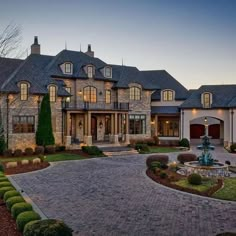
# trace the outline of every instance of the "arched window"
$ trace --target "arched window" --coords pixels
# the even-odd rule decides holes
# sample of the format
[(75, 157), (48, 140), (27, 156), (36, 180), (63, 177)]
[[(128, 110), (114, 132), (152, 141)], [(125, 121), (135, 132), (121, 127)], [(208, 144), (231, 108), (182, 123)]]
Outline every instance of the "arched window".
[(174, 99), (173, 93), (174, 94), (172, 90), (166, 90), (164, 91), (163, 92), (163, 101), (173, 101)]
[(50, 86), (49, 87), (49, 98), (50, 102), (56, 102), (56, 86), (52, 85)]
[(28, 99), (28, 84), (26, 83), (21, 83), (20, 86), (20, 98), (23, 102), (24, 101)]
[(130, 100), (141, 100), (141, 89), (137, 87), (130, 87)]
[(203, 107), (206, 108), (210, 108), (211, 104), (211, 94), (207, 92), (203, 94)]
[(84, 101), (94, 103), (96, 103), (97, 99), (97, 90), (96, 88), (91, 86), (88, 86), (84, 88), (83, 91), (83, 97)]

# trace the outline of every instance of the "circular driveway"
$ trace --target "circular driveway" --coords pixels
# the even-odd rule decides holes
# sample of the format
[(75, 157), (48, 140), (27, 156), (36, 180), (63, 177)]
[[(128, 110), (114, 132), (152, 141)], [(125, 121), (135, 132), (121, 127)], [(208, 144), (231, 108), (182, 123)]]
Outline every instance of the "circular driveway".
[[(13, 179), (28, 195), (47, 217), (62, 219), (74, 230), (75, 235), (163, 235), (170, 236), (174, 235), (183, 236), (211, 236), (221, 232), (230, 231), (236, 231), (236, 203), (216, 200), (201, 197), (176, 191), (162, 186), (149, 179), (145, 174), (145, 155), (138, 155), (134, 156), (92, 159), (80, 161), (58, 162), (51, 167), (41, 171), (12, 176)], [(171, 158), (174, 159), (177, 155), (172, 153)]]

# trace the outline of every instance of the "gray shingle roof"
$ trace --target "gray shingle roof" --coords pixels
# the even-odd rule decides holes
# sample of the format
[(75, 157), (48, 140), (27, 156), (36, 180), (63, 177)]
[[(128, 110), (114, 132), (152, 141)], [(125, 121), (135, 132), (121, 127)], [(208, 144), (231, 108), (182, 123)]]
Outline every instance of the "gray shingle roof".
[(183, 108), (202, 108), (201, 99), (201, 94), (205, 92), (209, 92), (212, 93), (212, 103), (211, 108), (225, 108), (234, 107), (236, 104), (236, 85), (202, 85), (198, 90), (194, 91), (191, 95), (181, 106)]
[(154, 114), (176, 114), (180, 113), (179, 107), (177, 106), (152, 106), (151, 109), (151, 113)]

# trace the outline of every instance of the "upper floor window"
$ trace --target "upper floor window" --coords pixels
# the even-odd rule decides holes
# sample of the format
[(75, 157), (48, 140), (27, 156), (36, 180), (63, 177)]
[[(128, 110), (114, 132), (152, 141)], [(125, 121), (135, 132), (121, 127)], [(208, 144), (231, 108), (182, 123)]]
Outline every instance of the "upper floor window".
[(130, 100), (141, 100), (141, 89), (137, 87), (131, 87), (130, 90)]
[(87, 73), (89, 78), (92, 78), (93, 76), (93, 66), (87, 66)]
[(65, 73), (68, 74), (72, 74), (72, 64), (70, 63), (65, 63)]
[(105, 102), (107, 103), (111, 103), (111, 90), (106, 90), (105, 97)]
[[(71, 87), (65, 87), (65, 89), (67, 92), (71, 94)], [(69, 95), (66, 99), (67, 102), (71, 102), (71, 97)]]
[(173, 94), (174, 94), (172, 90), (167, 90), (163, 91), (163, 101), (173, 101), (174, 97)]
[(211, 93), (206, 92), (205, 94), (204, 92), (202, 96), (204, 97), (202, 97), (203, 101), (202, 100), (203, 104), (203, 107), (206, 108), (210, 108), (211, 104)]
[(56, 86), (52, 85), (50, 86), (49, 87), (49, 98), (50, 102), (56, 102)]
[(84, 88), (83, 91), (83, 95), (84, 101), (94, 103), (96, 103), (97, 99), (97, 90), (96, 88), (91, 86), (88, 86)]
[(106, 78), (111, 78), (112, 76), (112, 68), (110, 67), (105, 67), (105, 69), (104, 74)]
[(21, 83), (20, 86), (20, 100), (24, 101), (28, 99), (28, 84), (26, 83)]

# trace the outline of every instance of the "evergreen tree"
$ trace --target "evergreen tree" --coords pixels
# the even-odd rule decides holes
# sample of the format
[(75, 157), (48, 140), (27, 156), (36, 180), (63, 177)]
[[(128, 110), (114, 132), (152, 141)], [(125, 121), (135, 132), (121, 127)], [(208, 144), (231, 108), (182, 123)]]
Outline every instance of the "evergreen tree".
[(4, 132), (2, 120), (1, 107), (0, 110), (0, 154), (3, 154), (4, 150), (5, 152), (6, 146), (4, 134)]
[(49, 94), (46, 94), (43, 98), (41, 105), (39, 116), (38, 126), (36, 134), (36, 144), (41, 146), (54, 145), (55, 143), (55, 142), (52, 129), (51, 110), (49, 98)]

